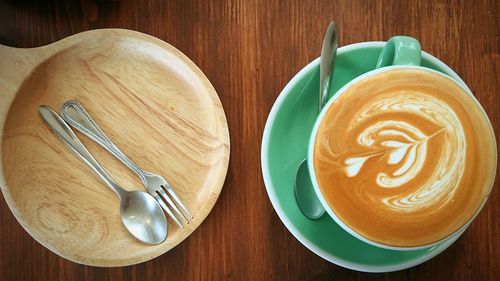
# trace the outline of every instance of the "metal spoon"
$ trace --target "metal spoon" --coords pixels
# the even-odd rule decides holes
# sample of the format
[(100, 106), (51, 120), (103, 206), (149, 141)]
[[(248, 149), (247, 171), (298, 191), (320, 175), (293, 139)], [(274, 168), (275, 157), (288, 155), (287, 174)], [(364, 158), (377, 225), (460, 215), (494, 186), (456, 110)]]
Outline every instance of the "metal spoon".
[[(333, 71), (336, 59), (336, 54), (338, 45), (337, 42), (338, 36), (336, 23), (333, 20), (329, 25), (324, 36), (320, 60), (320, 72), (319, 113), (328, 100), (328, 96), (333, 75)], [(316, 195), (311, 180), (307, 165), (307, 158), (300, 163), (297, 172), (295, 182), (295, 194), (296, 200), (301, 211), (306, 217), (313, 220), (318, 219), (326, 212)]]
[(39, 113), (52, 130), (85, 162), (96, 172), (107, 185), (112, 190), (117, 194), (120, 199), (120, 206), (121, 220), (126, 228), (134, 237), (143, 242), (149, 244), (158, 244), (164, 241), (167, 235), (167, 222), (164, 214), (158, 202), (148, 193), (141, 191), (127, 191), (122, 188), (109, 176), (88, 151), (71, 129), (57, 113), (49, 107), (43, 105), (39, 107)]

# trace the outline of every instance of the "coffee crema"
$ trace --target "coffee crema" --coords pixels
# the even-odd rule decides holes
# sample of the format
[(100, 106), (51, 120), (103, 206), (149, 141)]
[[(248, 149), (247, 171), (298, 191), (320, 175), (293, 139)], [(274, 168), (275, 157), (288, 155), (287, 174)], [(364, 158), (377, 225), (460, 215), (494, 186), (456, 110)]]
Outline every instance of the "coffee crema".
[(331, 105), (319, 126), (314, 145), (314, 164), (316, 176), (321, 191), (329, 205), (339, 219), (362, 236), (372, 241), (391, 246), (402, 247), (411, 247), (431, 244), (449, 236), (467, 223), (475, 214), (489, 194), (496, 170), (496, 144), (492, 130), (482, 109), (462, 88), (452, 81), (438, 74), (414, 68), (403, 68), (385, 71), (359, 81), (348, 88)]

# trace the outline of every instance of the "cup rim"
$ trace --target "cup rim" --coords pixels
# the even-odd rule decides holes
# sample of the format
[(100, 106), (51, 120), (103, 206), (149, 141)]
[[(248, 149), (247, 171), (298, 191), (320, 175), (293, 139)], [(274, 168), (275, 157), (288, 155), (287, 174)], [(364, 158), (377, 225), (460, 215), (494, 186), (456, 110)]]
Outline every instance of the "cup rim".
[(358, 239), (375, 246), (391, 250), (407, 251), (424, 249), (434, 246), (447, 240), (459, 233), (463, 232), (469, 226), (479, 213), (484, 206), (491, 193), (495, 181), (496, 173), (493, 175), (487, 193), (483, 200), (470, 219), (466, 221), (463, 225), (453, 232), (439, 240), (428, 244), (416, 246), (396, 246), (385, 244), (368, 239), (359, 233), (341, 220), (330, 207), (320, 189), (317, 180), (314, 164), (314, 146), (318, 130), (328, 110), (335, 100), (339, 98), (347, 89), (362, 80), (376, 75), (382, 73), (399, 69), (416, 69), (437, 74), (451, 81), (464, 90), (476, 104), (480, 109), (488, 125), (493, 137), (494, 147), (495, 152), (494, 155), (495, 171), (497, 166), (497, 144), (492, 124), (486, 112), (474, 95), (461, 79), (457, 79), (446, 74), (423, 66), (405, 65), (393, 65), (372, 70), (357, 77), (346, 84), (335, 93), (328, 101), (322, 109), (315, 122), (310, 136), (308, 148), (308, 168), (316, 195), (329, 216), (346, 231)]

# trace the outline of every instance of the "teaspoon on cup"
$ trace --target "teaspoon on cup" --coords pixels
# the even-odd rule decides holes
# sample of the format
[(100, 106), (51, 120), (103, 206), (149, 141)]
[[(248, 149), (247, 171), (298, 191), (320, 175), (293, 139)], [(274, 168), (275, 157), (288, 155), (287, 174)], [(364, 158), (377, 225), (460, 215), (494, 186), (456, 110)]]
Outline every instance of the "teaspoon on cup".
[(121, 219), (128, 232), (136, 238), (141, 241), (148, 244), (158, 244), (164, 241), (167, 235), (167, 222), (164, 214), (158, 202), (148, 193), (141, 191), (127, 191), (122, 188), (109, 176), (88, 151), (71, 129), (59, 115), (49, 107), (42, 105), (38, 110), (40, 115), (52, 130), (57, 135), (87, 164), (97, 173), (110, 189), (114, 191), (118, 196), (120, 200), (120, 207)]
[[(323, 41), (320, 59), (320, 80), (319, 103), (319, 113), (328, 100), (328, 96), (333, 75), (333, 71), (336, 59), (336, 55), (338, 44), (338, 38), (337, 27), (335, 21), (331, 21), (325, 33)], [(300, 210), (307, 218), (315, 220), (323, 216), (325, 210), (315, 193), (311, 180), (307, 164), (307, 158), (300, 163), (298, 168), (295, 180), (295, 196)]]

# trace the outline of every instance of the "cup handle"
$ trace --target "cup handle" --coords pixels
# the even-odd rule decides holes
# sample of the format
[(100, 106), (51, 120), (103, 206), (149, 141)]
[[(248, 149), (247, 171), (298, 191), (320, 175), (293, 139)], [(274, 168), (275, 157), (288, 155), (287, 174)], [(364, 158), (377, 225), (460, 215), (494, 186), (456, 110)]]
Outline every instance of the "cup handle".
[(386, 43), (377, 61), (376, 68), (394, 65), (420, 65), (421, 59), (421, 47), (419, 41), (412, 37), (404, 36), (394, 36)]

